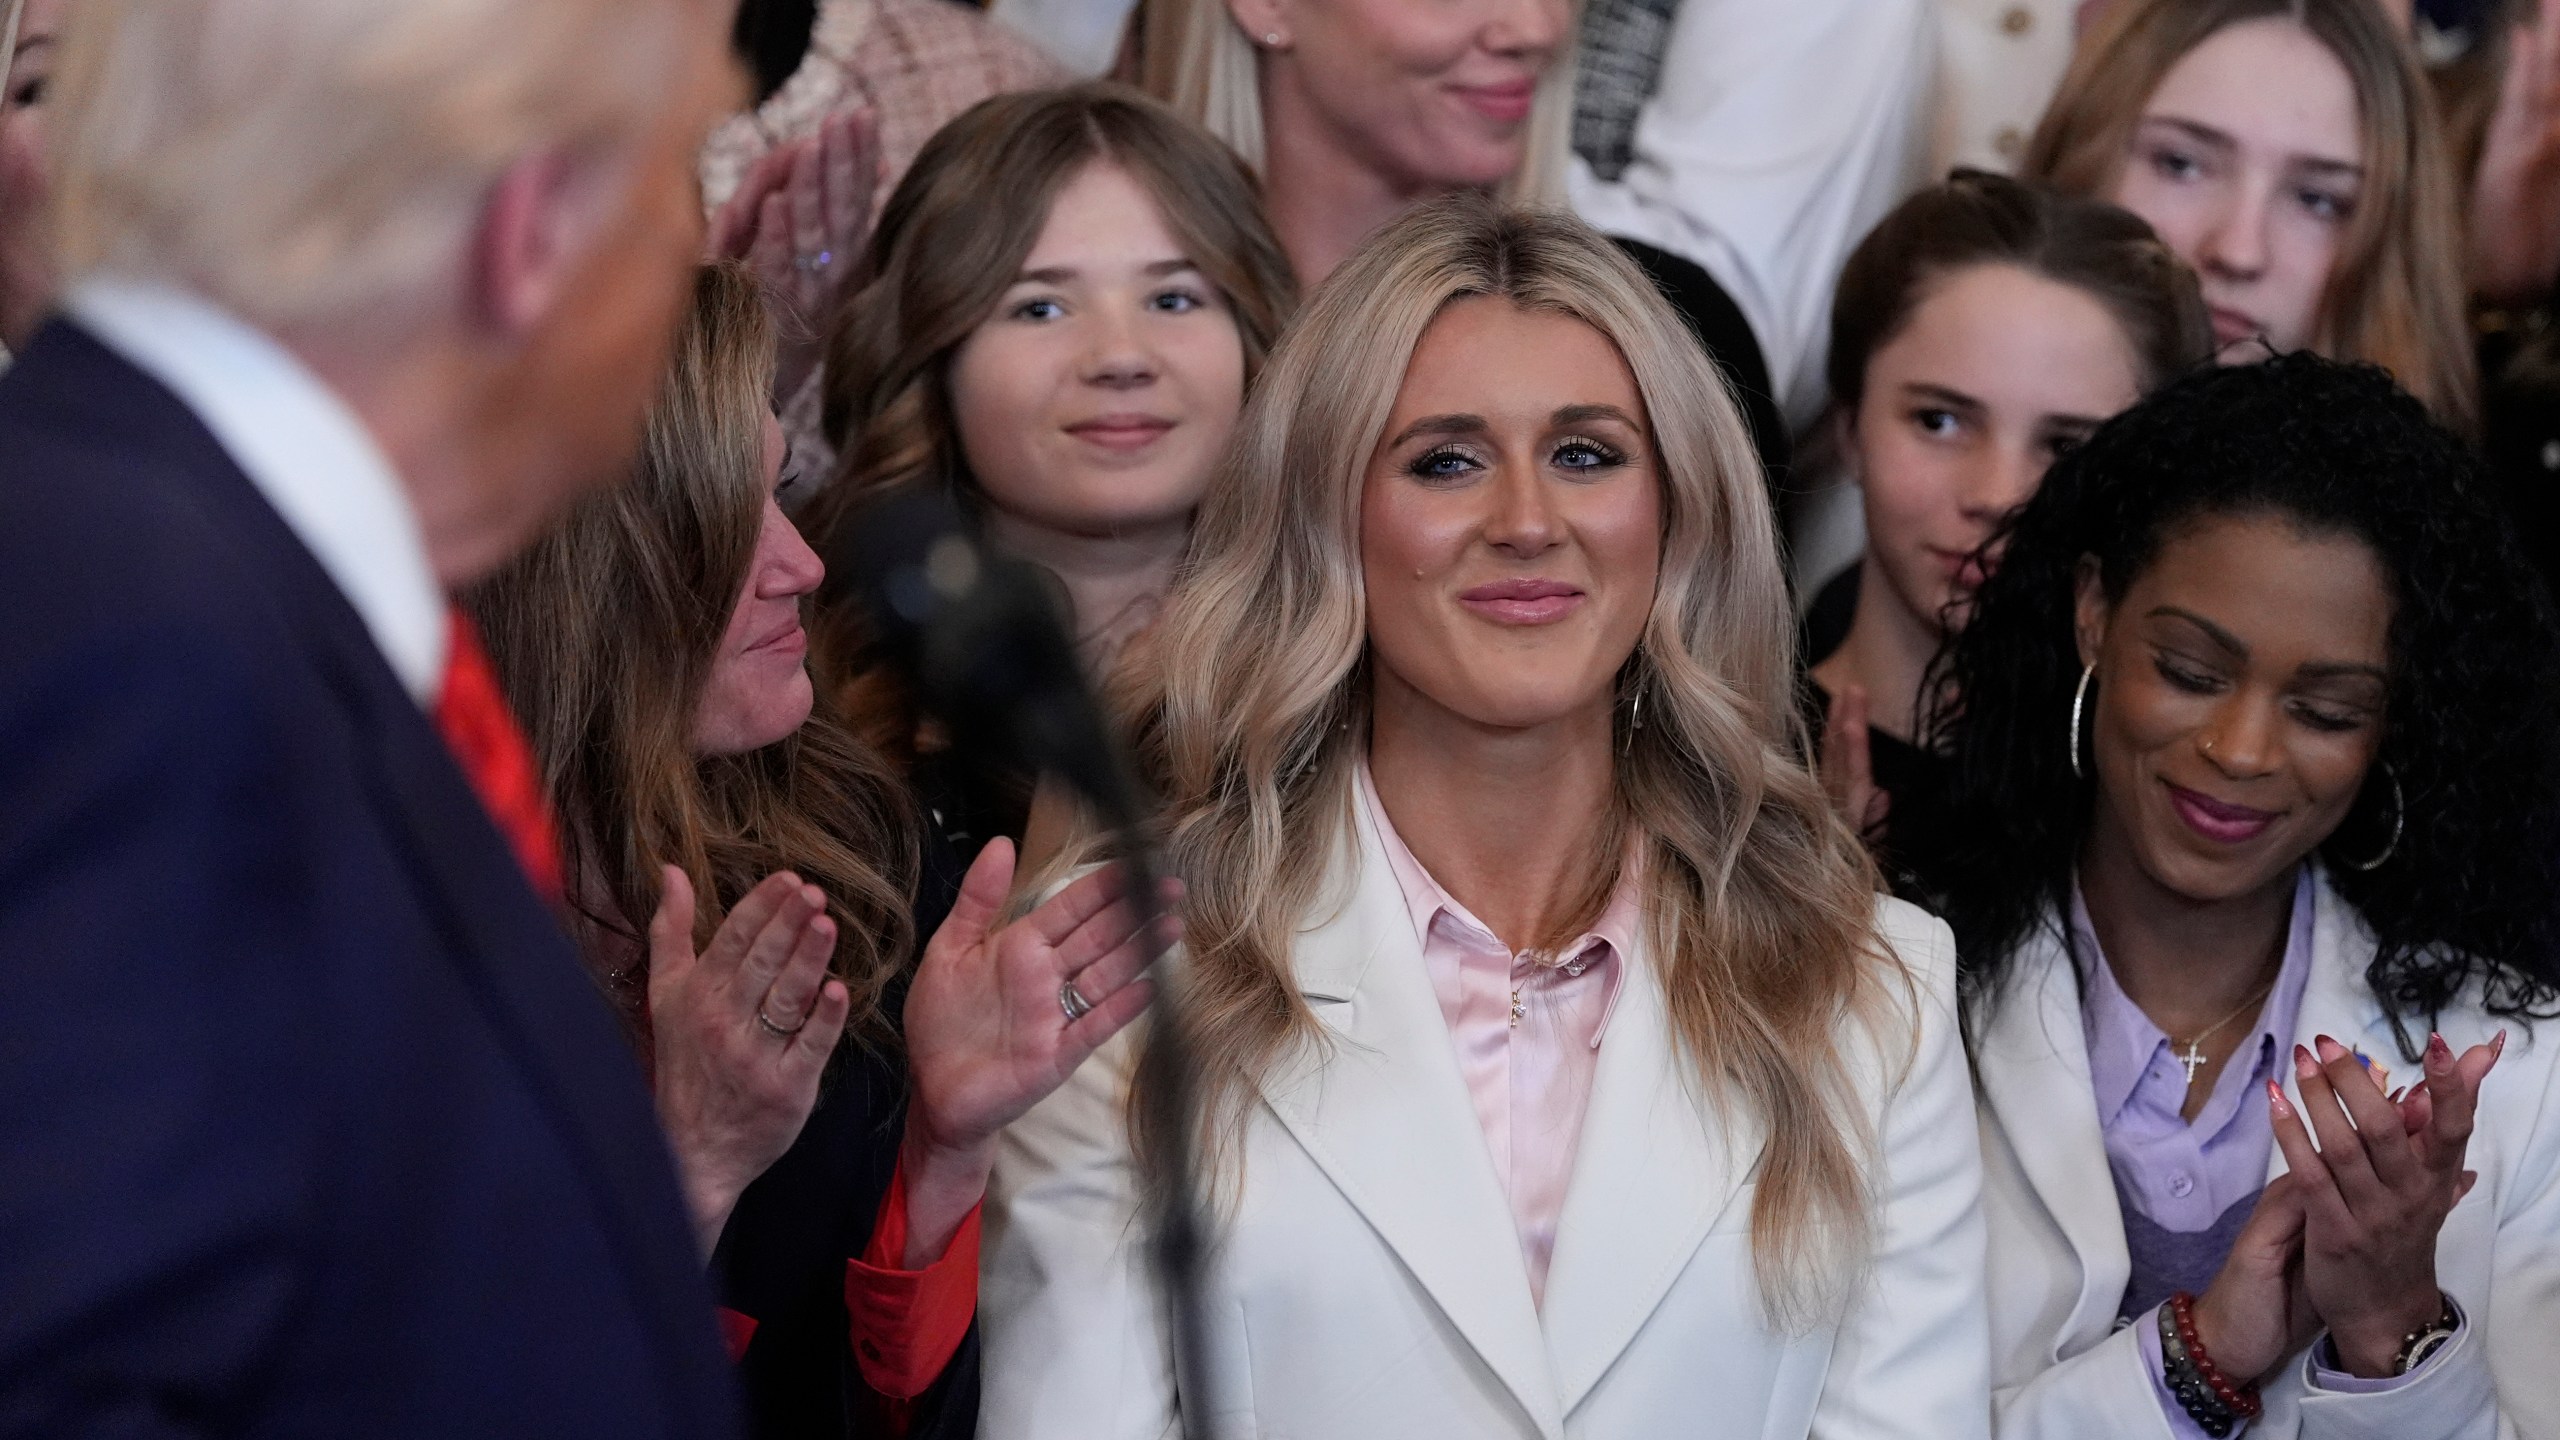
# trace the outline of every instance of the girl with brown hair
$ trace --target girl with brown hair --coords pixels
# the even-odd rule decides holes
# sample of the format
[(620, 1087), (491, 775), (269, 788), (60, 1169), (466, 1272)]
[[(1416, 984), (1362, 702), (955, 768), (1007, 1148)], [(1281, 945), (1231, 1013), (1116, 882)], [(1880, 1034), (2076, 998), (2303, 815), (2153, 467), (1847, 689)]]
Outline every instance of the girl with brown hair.
[(1178, 1372), (1133, 1222), (1163, 1201), (1166, 1132), (1136, 1122), (1156, 1077), (1125, 1041), (1006, 1132), (987, 1255), (988, 1437), (1158, 1437), (1180, 1420), (1265, 1435), (1659, 1435), (1715, 1429), (1758, 1436), (1984, 1437), (1988, 1422), (1978, 1165), (1944, 927), (1874, 890), (1874, 870), (1793, 751), (1787, 606), (1771, 516), (1736, 407), (1679, 321), (1631, 263), (1581, 223), (1460, 194), (1412, 210), (1349, 258), (1277, 350), (1207, 498), (1184, 584), (1125, 676), (1141, 761), (1161, 799), (1165, 851), (1187, 884), (1186, 1010), (1202, 1067), (1189, 1116), (1223, 1220), (1205, 1263), (1201, 1369)]
[(1926, 671), (1998, 553), (1990, 548), (1999, 525), (2032, 494), (2053, 460), (2150, 389), (2210, 359), (2211, 334), (2194, 276), (2138, 218), (2109, 204), (2063, 198), (2039, 187), (1984, 172), (1965, 171), (1906, 200), (1857, 247), (1840, 278), (1831, 317), (1830, 384), (1863, 503), (1866, 543), (1862, 559), (1821, 590), (1807, 619), (1808, 717), (1823, 734), (1824, 777), (1898, 884), (1908, 875), (1907, 852), (1939, 841), (1938, 758), (1917, 742)]
[[(822, 541), (869, 499), (920, 486), (953, 491), (995, 544), (1040, 564), (1060, 581), (1083, 658), (1098, 673), (1148, 623), (1189, 539), (1192, 518), (1249, 385), (1293, 304), (1295, 287), (1243, 168), (1213, 140), (1137, 92), (1096, 84), (991, 98), (965, 113), (931, 140), (886, 205), (857, 285), (829, 335), (826, 425), (845, 461), (802, 518)], [(819, 673), (867, 736), (896, 756), (916, 757), (919, 717), (903, 687), (874, 657), (857, 614), (830, 608), (816, 624)], [(916, 783), (961, 849), (993, 834), (1020, 834), (1029, 787), (946, 778), (929, 755)]]
[[(1011, 878), (1010, 848), (990, 846), (911, 971), (920, 824), (894, 768), (816, 702), (799, 611), (825, 571), (775, 502), (786, 455), (770, 405), (774, 333), (754, 281), (735, 267), (703, 270), (633, 478), (580, 506), (560, 529), (467, 597), (507, 694), (522, 716), (558, 823), (573, 933), (641, 1048), (706, 1251), (714, 1255), (759, 1434), (864, 1434), (891, 1413), (964, 1435), (974, 1413), (974, 1378), (937, 1386), (968, 1332), (974, 1299), (975, 1217), (994, 1133), (1145, 1005), (1131, 917), (1112, 880), (1068, 890), (1012, 926), (994, 924)], [(1057, 996), (1070, 977), (1094, 1009), (1080, 1020), (1062, 1014)]]
[(2432, 99), (2408, 43), (2374, 0), (2121, 0), (2085, 40), (2029, 147), (2021, 173), (2077, 196), (2107, 199), (2140, 215), (2197, 271), (2227, 361), (2298, 349), (2380, 364), (2458, 432), (2477, 428), (2476, 370), (2466, 321), (2459, 189), (2448, 164)]

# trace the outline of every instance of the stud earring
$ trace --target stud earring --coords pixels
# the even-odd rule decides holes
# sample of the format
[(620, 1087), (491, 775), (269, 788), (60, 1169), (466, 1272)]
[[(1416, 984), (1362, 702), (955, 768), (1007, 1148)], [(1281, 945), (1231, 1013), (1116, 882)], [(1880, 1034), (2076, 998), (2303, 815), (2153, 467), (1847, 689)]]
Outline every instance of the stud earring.
[(1276, 31), (1265, 32), (1263, 39), (1266, 46), (1275, 49), (1279, 48), (1282, 43), (1281, 35)]

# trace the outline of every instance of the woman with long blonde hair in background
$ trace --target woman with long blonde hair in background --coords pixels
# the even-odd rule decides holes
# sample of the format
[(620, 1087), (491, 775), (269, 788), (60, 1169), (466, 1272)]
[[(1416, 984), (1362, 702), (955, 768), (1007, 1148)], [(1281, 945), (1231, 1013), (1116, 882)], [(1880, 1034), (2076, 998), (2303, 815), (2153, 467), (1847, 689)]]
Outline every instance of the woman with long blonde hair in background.
[[(1576, 5), (1565, 0), (1472, 0), (1423, 6), (1391, 0), (1144, 0), (1131, 19), (1134, 68), (1139, 84), (1234, 149), (1258, 178), (1272, 223), (1302, 284), (1313, 289), (1367, 236), (1414, 205), (1452, 191), (1471, 190), (1514, 203), (1561, 206), (1605, 189), (1574, 167)], [(1675, 252), (1654, 224), (1611, 221), (1613, 238), (1669, 297), (1738, 393), (1764, 467), (1776, 475), (1791, 453), (1769, 355), (1785, 350), (1755, 289), (1727, 273), (1711, 274), (1696, 254)], [(1606, 212), (1631, 222), (1644, 205), (1620, 194)], [(1793, 128), (1790, 143), (1797, 153), (1826, 144)], [(1691, 198), (1711, 185), (1694, 173)], [(1685, 83), (1714, 85), (1718, 77), (1691, 77)]]
[(2433, 100), (2410, 44), (2375, 0), (2119, 0), (2086, 38), (2030, 144), (2020, 173), (2074, 196), (2105, 199), (2141, 215), (2198, 273), (2227, 362), (2296, 350), (2380, 364), (2450, 427), (2467, 434), (2478, 428), (2476, 364), (2468, 325), (2460, 217), (2463, 196), (2447, 158)]
[(1719, 1424), (1754, 1436), (1983, 1437), (1988, 1422), (1979, 1176), (1944, 927), (1875, 892), (1875, 872), (1793, 750), (1787, 605), (1769, 513), (1734, 404), (1641, 272), (1577, 222), (1461, 194), (1413, 210), (1349, 258), (1276, 351), (1205, 503), (1185, 581), (1126, 677), (1141, 762), (1161, 798), (1165, 853), (1186, 884), (1187, 988), (1201, 1070), (1194, 1125), (1220, 1223), (1205, 1271), (1205, 1373), (1177, 1375), (1137, 1221), (1163, 1201), (1165, 1136), (1131, 1124), (1151, 1082), (1143, 1044), (1121, 1043), (1006, 1132), (988, 1214), (985, 1436), (1161, 1436), (1177, 1417), (1274, 1435), (1659, 1435)]

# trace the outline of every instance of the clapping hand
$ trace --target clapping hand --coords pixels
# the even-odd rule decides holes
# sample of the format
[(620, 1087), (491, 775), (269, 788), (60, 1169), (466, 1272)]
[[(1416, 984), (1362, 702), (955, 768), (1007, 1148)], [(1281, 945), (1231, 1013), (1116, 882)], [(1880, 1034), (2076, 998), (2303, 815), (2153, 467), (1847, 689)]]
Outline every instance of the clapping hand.
[(2358, 1057), (2326, 1035), (2294, 1051), (2301, 1114), (2270, 1084), (2275, 1134), (2302, 1194), (2304, 1291), (2349, 1372), (2366, 1377), (2388, 1376), (2403, 1336), (2438, 1316), (2444, 1301), (2435, 1274), (2435, 1247), (2443, 1221), (2477, 1177), (2463, 1168), (2480, 1086), (2503, 1048), (2503, 1035), (2456, 1058), (2441, 1036), (2431, 1036), (2423, 1058), (2424, 1078), (2397, 1102), (2385, 1095)]
[(880, 162), (877, 128), (869, 108), (855, 107), (827, 116), (812, 134), (772, 150), (759, 159), (712, 220), (705, 246), (711, 259), (745, 261), (756, 274), (769, 297), (789, 312), (781, 329), (775, 396), (777, 409), (791, 398), (819, 364), (822, 335), (837, 295), (870, 233)]
[[(905, 1030), (913, 1088), (902, 1158), (908, 1196), (910, 1269), (936, 1258), (984, 1190), (998, 1133), (1062, 1084), (1096, 1049), (1143, 1011), (1154, 992), (1141, 974), (1156, 953), (1179, 938), (1179, 922), (1167, 919), (1155, 945), (1148, 945), (1124, 872), (1113, 866), (1082, 877), (1012, 924), (993, 928), (1014, 877), (1012, 842), (998, 838), (972, 864), (953, 910), (927, 946), (905, 1006)], [(1167, 880), (1163, 898), (1169, 907), (1181, 894), (1178, 882)]]
[(655, 1095), (705, 1254), (710, 1252), (743, 1190), (791, 1146), (814, 1106), (820, 1079), (848, 1019), (850, 992), (826, 973), (837, 939), (821, 890), (786, 872), (770, 876), (740, 901), (699, 955), (693, 947), (694, 895), (685, 871), (668, 865), (659, 906), (650, 926), (649, 997)]
[(1864, 837), (1871, 841), (1880, 834), (1889, 815), (1891, 794), (1877, 786), (1873, 776), (1868, 697), (1862, 685), (1846, 684), (1827, 709), (1817, 769), (1836, 810)]

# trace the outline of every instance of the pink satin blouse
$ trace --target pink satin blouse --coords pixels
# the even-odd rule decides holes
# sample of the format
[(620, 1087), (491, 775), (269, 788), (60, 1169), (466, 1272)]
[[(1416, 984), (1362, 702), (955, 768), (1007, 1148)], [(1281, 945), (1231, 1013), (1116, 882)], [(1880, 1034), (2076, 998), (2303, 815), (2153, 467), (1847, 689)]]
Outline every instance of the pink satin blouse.
[(1512, 951), (1425, 871), (1388, 819), (1364, 763), (1356, 782), (1359, 800), (1384, 843), (1496, 1170), (1506, 1190), (1534, 1298), (1540, 1303), (1597, 1063), (1597, 1053), (1618, 994), (1642, 909), (1631, 869), (1592, 930), (1553, 955)]

